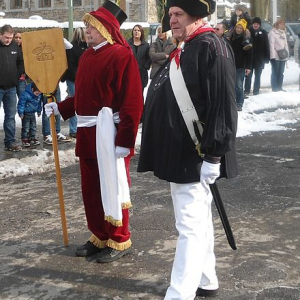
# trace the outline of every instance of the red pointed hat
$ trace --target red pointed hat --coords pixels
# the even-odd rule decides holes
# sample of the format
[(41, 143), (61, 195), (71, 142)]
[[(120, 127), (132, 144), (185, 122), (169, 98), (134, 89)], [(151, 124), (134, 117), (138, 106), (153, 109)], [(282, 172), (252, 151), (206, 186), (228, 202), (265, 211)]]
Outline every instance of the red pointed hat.
[(165, 0), (164, 3), (164, 14), (162, 20), (163, 33), (169, 30), (170, 30), (170, 26), (169, 21), (170, 23), (169, 12), (169, 8), (174, 6), (178, 7), (182, 9), (190, 15), (196, 17), (203, 18), (215, 12), (216, 2), (215, 0)]
[(122, 35), (120, 31), (120, 26), (127, 17), (127, 16), (117, 5), (110, 1), (106, 0), (103, 5), (96, 10), (85, 14), (82, 20), (86, 23), (91, 25), (96, 28), (107, 41), (111, 44), (115, 42), (119, 44), (123, 45), (127, 47), (128, 44)]

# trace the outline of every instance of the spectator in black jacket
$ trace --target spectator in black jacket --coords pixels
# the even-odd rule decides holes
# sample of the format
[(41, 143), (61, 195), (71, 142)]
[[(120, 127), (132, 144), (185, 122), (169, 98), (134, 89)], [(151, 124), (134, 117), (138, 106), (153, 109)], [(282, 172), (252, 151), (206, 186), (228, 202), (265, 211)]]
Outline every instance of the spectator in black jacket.
[(147, 86), (148, 82), (148, 71), (151, 65), (151, 60), (149, 56), (149, 51), (150, 47), (149, 45), (145, 40), (144, 31), (142, 27), (142, 26), (137, 24), (133, 27), (132, 34), (132, 38), (129, 39), (128, 42), (133, 51), (135, 57), (138, 63), (143, 89)]
[(255, 77), (253, 89), (253, 95), (259, 95), (261, 75), (264, 68), (265, 63), (269, 63), (270, 57), (270, 53), (268, 35), (266, 31), (261, 28), (261, 20), (258, 16), (252, 19), (252, 26), (250, 29), (251, 37), (253, 48), (253, 62), (251, 71), (247, 77), (245, 81), (245, 92), (244, 90), (245, 95), (249, 95), (251, 88), (251, 83), (252, 79), (253, 71), (255, 72)]
[[(81, 56), (85, 51), (88, 47), (88, 46), (85, 40), (85, 33), (84, 28), (79, 27), (74, 30), (73, 38), (69, 49), (66, 49), (66, 52), (68, 64), (68, 68), (62, 80), (62, 81), (66, 81), (68, 92), (68, 97), (73, 97), (75, 93), (75, 79), (78, 66), (79, 60)], [(69, 136), (76, 139), (77, 129), (77, 120), (76, 116), (69, 119)]]
[(10, 151), (18, 151), (22, 150), (22, 147), (16, 144), (15, 135), (15, 117), (17, 109), (17, 104), (16, 87), (18, 84), (20, 76), (24, 73), (23, 55), (17, 43), (13, 40), (14, 32), (13, 28), (9, 25), (5, 25), (0, 28), (0, 100), (3, 104), (5, 116), (3, 126), (5, 134), (4, 145), (5, 143), (5, 150)]
[(252, 65), (253, 53), (252, 48), (245, 50), (243, 45), (244, 33), (246, 29), (246, 24), (245, 20), (240, 20), (236, 25), (235, 29), (230, 39), (233, 50), (235, 56), (236, 74), (236, 84), (235, 88), (236, 94), (236, 99), (238, 111), (242, 111), (244, 100), (244, 95), (243, 86), (245, 74), (247, 77), (251, 71)]

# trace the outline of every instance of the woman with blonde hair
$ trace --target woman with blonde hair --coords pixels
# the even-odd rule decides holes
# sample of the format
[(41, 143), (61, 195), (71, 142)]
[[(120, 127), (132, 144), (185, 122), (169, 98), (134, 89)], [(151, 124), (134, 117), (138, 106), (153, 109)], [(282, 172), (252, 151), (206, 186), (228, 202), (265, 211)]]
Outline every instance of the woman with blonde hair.
[(149, 55), (152, 62), (150, 77), (150, 79), (152, 79), (157, 71), (166, 60), (169, 56), (172, 51), (176, 48), (176, 45), (173, 43), (170, 31), (168, 32), (162, 32), (162, 28), (160, 25), (157, 29), (157, 37), (155, 41), (151, 44), (149, 52)]
[(272, 69), (271, 76), (271, 81), (272, 91), (276, 92), (280, 91), (284, 91), (282, 88), (286, 61), (289, 59), (289, 52), (288, 48), (286, 32), (285, 27), (285, 22), (283, 19), (279, 19), (274, 23), (273, 28), (269, 33), (268, 38), (269, 38), (270, 52), (270, 60)]
[[(62, 81), (66, 81), (68, 92), (68, 96), (70, 97), (74, 96), (75, 92), (75, 79), (78, 66), (79, 62), (81, 56), (88, 47), (85, 38), (85, 28), (79, 27), (74, 30), (72, 42), (73, 48), (66, 50), (67, 57), (68, 63), (68, 68), (66, 72)], [(69, 119), (69, 136), (76, 139), (77, 131), (77, 120), (76, 116)]]

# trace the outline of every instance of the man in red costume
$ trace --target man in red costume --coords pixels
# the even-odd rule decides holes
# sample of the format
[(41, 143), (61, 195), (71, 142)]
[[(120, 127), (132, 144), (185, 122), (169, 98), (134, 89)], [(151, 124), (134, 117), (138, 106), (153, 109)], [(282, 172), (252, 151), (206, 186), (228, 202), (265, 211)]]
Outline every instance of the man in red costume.
[(96, 121), (98, 114), (104, 107), (110, 109), (114, 115), (119, 117), (113, 149), (115, 159), (124, 158), (127, 176), (126, 184), (130, 184), (129, 171), (130, 157), (132, 156), (139, 122), (142, 114), (143, 104), (142, 88), (137, 63), (129, 46), (120, 32), (120, 24), (128, 17), (120, 8), (110, 1), (106, 1), (101, 8), (84, 15), (83, 19), (86, 24), (86, 39), (90, 48), (81, 56), (75, 82), (76, 89), (74, 97), (70, 97), (60, 103), (50, 103), (46, 105), (47, 115), (60, 113), (65, 120), (77, 114), (78, 124), (76, 154), (80, 159), (82, 193), (88, 227), (92, 234), (87, 243), (76, 249), (76, 256), (88, 257), (97, 254), (97, 262), (102, 263), (115, 261), (127, 253), (131, 245), (129, 226), (129, 210), (130, 202), (122, 203), (122, 210), (120, 207), (121, 221), (116, 220), (106, 214), (102, 185), (103, 179), (101, 175), (101, 190), (100, 187), (99, 171), (106, 168), (101, 165), (96, 148)]

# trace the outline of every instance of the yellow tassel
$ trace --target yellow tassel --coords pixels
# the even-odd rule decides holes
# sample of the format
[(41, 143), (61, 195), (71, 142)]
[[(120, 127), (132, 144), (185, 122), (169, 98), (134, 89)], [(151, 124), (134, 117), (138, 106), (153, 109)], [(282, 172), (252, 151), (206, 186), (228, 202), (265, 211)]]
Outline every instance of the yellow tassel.
[(199, 156), (203, 158), (204, 156), (205, 155), (201, 153), (201, 145), (199, 142), (196, 146), (196, 150), (197, 150)]
[(130, 248), (132, 244), (130, 238), (128, 241), (121, 243), (116, 242), (110, 239), (107, 242), (107, 246), (120, 251)]
[(100, 21), (96, 18), (88, 13), (86, 13), (83, 18), (82, 20), (86, 23), (90, 24), (91, 25), (98, 30), (103, 37), (107, 40), (109, 44), (113, 45), (114, 43), (114, 42), (111, 35)]
[(89, 239), (90, 242), (94, 244), (92, 245), (94, 245), (99, 248), (105, 248), (107, 243), (107, 240), (101, 241), (103, 240), (98, 239), (93, 233), (92, 235)]

